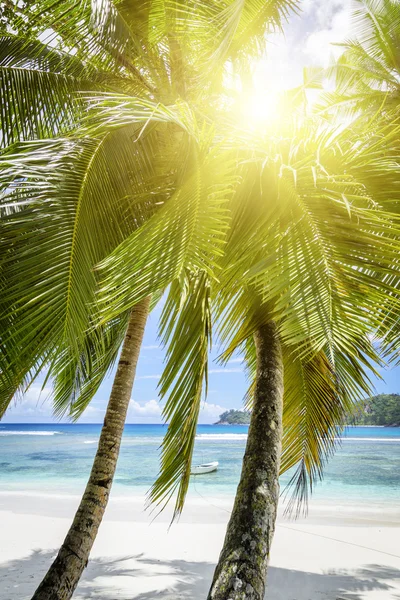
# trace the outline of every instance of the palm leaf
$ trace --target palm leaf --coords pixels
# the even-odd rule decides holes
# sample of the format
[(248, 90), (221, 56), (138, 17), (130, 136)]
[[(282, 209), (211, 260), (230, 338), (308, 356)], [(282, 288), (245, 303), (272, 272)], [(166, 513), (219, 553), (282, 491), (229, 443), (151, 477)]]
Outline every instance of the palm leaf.
[(309, 492), (312, 493), (316, 481), (322, 479), (324, 467), (327, 461), (333, 454), (350, 412), (358, 400), (370, 393), (371, 389), (367, 374), (362, 364), (339, 352), (335, 353), (335, 362), (334, 367), (323, 351), (304, 359), (294, 348), (283, 346), (284, 376), (283, 446), (282, 451), (281, 474), (294, 467), (291, 478), (284, 491), (285, 498), (292, 492), (286, 507), (286, 512), (298, 515), (301, 509), (307, 510)]
[(167, 345), (166, 364), (159, 385), (161, 399), (168, 398), (163, 411), (164, 418), (169, 424), (162, 446), (161, 471), (150, 492), (149, 501), (155, 503), (163, 508), (176, 490), (178, 490), (173, 519), (181, 513), (188, 488), (193, 450), (204, 381), (207, 387), (207, 370), (208, 352), (211, 342), (210, 286), (208, 275), (204, 272), (186, 274), (181, 281), (175, 281), (171, 287), (161, 320), (161, 332), (163, 343)]
[(172, 281), (180, 276), (184, 268), (192, 270), (203, 270), (213, 277), (217, 259), (222, 253), (228, 223), (226, 207), (235, 177), (231, 156), (225, 157), (216, 151), (203, 152), (201, 147), (189, 140), (183, 166), (182, 166), (176, 190), (158, 213), (139, 230), (126, 239), (99, 267), (102, 280), (99, 299), (102, 317), (106, 320), (122, 312), (145, 296), (158, 289), (164, 288)]
[(82, 343), (79, 358), (67, 345), (56, 357), (50, 369), (55, 373), (53, 387), (54, 413), (60, 416), (67, 412), (74, 420), (78, 419), (87, 407), (106, 375), (112, 368), (115, 363), (125, 335), (129, 316), (128, 312), (113, 321), (103, 326), (89, 329)]
[(95, 2), (88, 0), (70, 2), (66, 0), (42, 0), (37, 7), (36, 14), (33, 16), (31, 26), (47, 33), (46, 42), (54, 44), (58, 42), (70, 50), (74, 49), (79, 59), (84, 61), (95, 68), (101, 68), (109, 71), (132, 67), (136, 71), (130, 61), (140, 53), (140, 43), (132, 30), (120, 14), (114, 3), (109, 0), (99, 0)]
[[(108, 134), (99, 139), (43, 141), (20, 145), (18, 153), (3, 155), (0, 179), (3, 187), (2, 207), (4, 211), (1, 270), (3, 284), (0, 291), (0, 299), (5, 326), (2, 331), (2, 339), (9, 357), (19, 355), (19, 361), (28, 364), (32, 357), (46, 356), (53, 368), (61, 369), (64, 363), (79, 365), (82, 360), (89, 362), (88, 349), (99, 343), (99, 353), (104, 350), (102, 335), (93, 334), (88, 338), (87, 330), (93, 325), (97, 284), (93, 267), (155, 211), (163, 196), (155, 170), (156, 156), (153, 152), (154, 136), (150, 133), (135, 142), (137, 132), (128, 128), (117, 134)], [(60, 392), (60, 402), (56, 406), (59, 411), (68, 395)], [(1, 372), (5, 372), (8, 365), (1, 365)]]
[(0, 122), (1, 128), (0, 147), (4, 148), (17, 141), (54, 136), (70, 129), (76, 124), (82, 109), (82, 105), (76, 92), (87, 88), (87, 74), (83, 65), (76, 58), (50, 48), (35, 40), (31, 41), (10, 35), (0, 36), (0, 92), (2, 99), (0, 114)]

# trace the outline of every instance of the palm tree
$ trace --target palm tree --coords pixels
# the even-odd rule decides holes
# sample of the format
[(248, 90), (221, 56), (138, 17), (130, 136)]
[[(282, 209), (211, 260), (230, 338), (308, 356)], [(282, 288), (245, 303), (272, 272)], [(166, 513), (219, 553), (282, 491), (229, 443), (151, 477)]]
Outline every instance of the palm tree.
[(86, 565), (107, 505), (118, 458), (127, 411), (129, 406), (135, 373), (149, 308), (150, 296), (133, 306), (129, 320), (115, 376), (93, 465), (86, 488), (70, 528), (54, 562), (36, 591), (33, 598), (47, 599), (71, 597)]
[[(72, 527), (48, 576), (38, 592), (39, 597), (70, 597), (85, 565), (107, 503), (115, 468), (150, 300), (149, 295), (140, 300), (118, 317), (95, 328), (97, 282), (93, 269), (99, 259), (117, 244), (124, 230), (126, 235), (154, 212), (153, 199), (140, 201), (141, 186), (145, 169), (140, 169), (142, 155), (135, 161), (134, 186), (131, 182), (133, 147), (129, 164), (123, 162), (124, 155), (120, 144), (115, 150), (118, 163), (105, 162), (108, 154), (97, 156), (97, 163), (92, 160), (91, 147), (95, 142), (75, 143), (65, 139), (32, 143), (35, 153), (30, 153), (31, 143), (18, 146), (16, 154), (5, 153), (2, 158), (3, 207), (2, 300), (4, 354), (2, 358), (2, 411), (4, 411), (17, 386), (24, 387), (44, 365), (54, 380), (54, 409), (59, 414), (67, 412), (75, 419), (82, 413), (108, 371), (116, 360), (122, 341), (123, 346), (93, 467), (87, 487)], [(125, 180), (116, 177), (118, 169), (125, 165)], [(119, 136), (119, 144), (123, 143), (123, 136)]]
[[(350, 129), (339, 132), (316, 124), (260, 141), (250, 147), (249, 155), (239, 156), (238, 169), (245, 164), (242, 180), (229, 207), (232, 219), (228, 246), (219, 273), (222, 291), (216, 296), (221, 304), (220, 317), (227, 338), (235, 332), (225, 355), (229, 356), (241, 344), (245, 344), (249, 363), (253, 370), (253, 415), (237, 498), (209, 598), (221, 599), (251, 597), (261, 599), (264, 593), (265, 577), (274, 528), (279, 491), (278, 472), (297, 467), (292, 482), (295, 487), (294, 502), (306, 500), (307, 490), (321, 474), (325, 459), (331, 454), (348, 410), (361, 394), (369, 392), (368, 370), (379, 358), (367, 337), (383, 322), (388, 301), (398, 307), (398, 293), (390, 283), (397, 247), (397, 222), (381, 208), (398, 200), (399, 174), (391, 156), (385, 157), (384, 151), (399, 131), (380, 127), (364, 131), (364, 137)], [(197, 416), (200, 384), (205, 371), (201, 367), (189, 377), (177, 378), (173, 398), (166, 413), (171, 422), (164, 444), (161, 473), (149, 497), (163, 506), (179, 485), (176, 514), (182, 509), (188, 483), (194, 427)], [(108, 287), (103, 298), (106, 314), (116, 315), (129, 296), (129, 259), (138, 249), (137, 240), (130, 240), (116, 251), (104, 269)], [(169, 356), (170, 374), (165, 379), (165, 388), (174, 381), (184, 360), (178, 338), (181, 327), (174, 327), (177, 308), (172, 295), (164, 323), (167, 338), (175, 341)], [(180, 403), (180, 386), (186, 384), (197, 392)], [(245, 293), (238, 298), (238, 282), (243, 282)], [(126, 271), (110, 269), (119, 263)], [(237, 148), (238, 133), (235, 142), (227, 145)], [(190, 325), (183, 318), (179, 325)], [(221, 136), (226, 144), (226, 130)]]
[[(288, 508), (299, 508), (307, 498), (307, 490), (321, 474), (326, 459), (332, 453), (350, 407), (361, 395), (369, 393), (368, 371), (379, 358), (367, 335), (380, 327), (389, 299), (398, 308), (399, 294), (387, 279), (394, 274), (398, 233), (397, 219), (380, 206), (398, 196), (399, 169), (392, 173), (387, 187), (385, 173), (393, 170), (393, 159), (378, 157), (369, 129), (356, 137), (350, 128), (339, 133), (334, 127), (324, 127), (316, 120), (310, 124), (302, 122), (287, 132), (279, 122), (278, 136), (254, 143), (245, 165), (248, 171), (234, 208), (231, 233), (225, 255), (218, 299), (222, 338), (227, 345), (223, 358), (228, 359), (237, 348), (243, 348), (251, 374), (250, 400), (253, 408), (241, 477), (225, 540), (209, 595), (209, 600), (263, 599), (268, 561), (274, 530), (279, 493), (279, 474), (294, 466), (294, 494)], [(395, 132), (391, 131), (380, 137), (382, 153)], [(380, 189), (377, 184), (378, 163), (380, 167)], [(241, 292), (236, 282), (243, 282)]]
[[(15, 392), (24, 390), (45, 366), (54, 382), (55, 413), (79, 417), (117, 357), (123, 339), (123, 347), (91, 475), (74, 522), (55, 561), (33, 598), (71, 598), (84, 568), (108, 501), (151, 294), (156, 294), (175, 279), (179, 297), (171, 311), (182, 308), (182, 318), (197, 324), (195, 343), (179, 350), (188, 370), (196, 363), (193, 373), (194, 389), (178, 383), (166, 407), (186, 449), (185, 458), (191, 453), (198, 410), (190, 410), (186, 423), (175, 419), (175, 400), (179, 409), (193, 401), (199, 406), (201, 387), (198, 383), (205, 375), (209, 327), (207, 301), (210, 278), (226, 232), (225, 198), (232, 185), (232, 162), (222, 168), (216, 161), (216, 151), (208, 151), (213, 129), (202, 116), (200, 120), (188, 105), (199, 106), (219, 89), (225, 62), (234, 60), (263, 33), (267, 24), (278, 24), (294, 3), (288, 0), (192, 6), (147, 2), (135, 7), (128, 2), (71, 3), (66, 1), (42, 0), (32, 16), (25, 38), (6, 33), (0, 40), (0, 62), (3, 105), (1, 173), (3, 236), (1, 270), (2, 338), (0, 415), (4, 413)], [(178, 373), (170, 361), (163, 385), (166, 392)], [(94, 267), (100, 263), (113, 272), (100, 283)], [(133, 246), (137, 250), (122, 264), (117, 256)], [(118, 296), (111, 315), (106, 297), (111, 293)], [(41, 41), (44, 31), (52, 33), (46, 44)], [(173, 473), (181, 473), (181, 462)]]

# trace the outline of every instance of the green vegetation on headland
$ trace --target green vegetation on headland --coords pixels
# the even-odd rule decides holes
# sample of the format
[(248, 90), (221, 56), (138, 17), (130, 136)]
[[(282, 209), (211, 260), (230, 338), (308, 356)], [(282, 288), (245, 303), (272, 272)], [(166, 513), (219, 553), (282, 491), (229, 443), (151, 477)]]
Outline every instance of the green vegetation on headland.
[[(354, 410), (349, 420), (351, 425), (391, 426), (400, 427), (400, 394), (379, 394), (379, 395), (368, 398), (360, 402)], [(230, 409), (221, 414), (219, 420), (215, 425), (248, 425), (250, 422), (251, 413), (247, 411)]]
[(392, 426), (400, 426), (400, 394), (380, 394), (369, 398), (359, 403), (352, 416), (352, 424), (361, 425)]
[(250, 422), (250, 412), (246, 411), (238, 410), (231, 409), (231, 410), (225, 412), (220, 415), (220, 418), (216, 425), (248, 425)]

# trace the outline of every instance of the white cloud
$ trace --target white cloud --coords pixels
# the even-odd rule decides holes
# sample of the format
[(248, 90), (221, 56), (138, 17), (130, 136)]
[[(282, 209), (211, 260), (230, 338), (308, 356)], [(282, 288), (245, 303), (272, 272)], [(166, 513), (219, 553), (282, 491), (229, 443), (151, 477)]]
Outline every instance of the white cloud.
[(328, 3), (327, 0), (303, 0), (302, 5), (302, 15), (300, 15), (300, 21), (303, 14), (303, 19), (308, 19), (307, 15), (311, 15), (315, 22), (314, 27), (316, 29), (322, 29), (328, 26), (334, 16), (339, 13), (345, 10), (350, 11), (355, 2), (352, 0), (330, 0)]
[[(52, 387), (45, 387), (42, 391), (42, 386), (38, 384), (33, 384), (20, 399), (15, 399), (11, 404), (4, 418), (4, 422), (35, 423), (46, 423), (55, 421), (53, 409), (52, 395)], [(95, 423), (102, 422), (104, 418), (105, 408), (102, 408), (99, 401), (93, 401), (85, 410), (78, 422)]]
[(219, 405), (206, 402), (204, 402), (201, 406), (199, 417), (199, 423), (214, 423), (219, 417), (223, 412), (227, 410), (226, 408)]
[(238, 363), (242, 363), (244, 359), (242, 358), (244, 357), (238, 357), (240, 358), (236, 358), (229, 360), (227, 364), (230, 365), (228, 364)]
[(317, 23), (317, 25), (312, 33), (306, 38), (304, 50), (304, 54), (309, 57), (317, 64), (327, 67), (332, 57), (337, 57), (343, 50), (333, 45), (351, 37), (352, 21), (351, 17), (352, 7), (352, 0), (338, 0), (331, 2), (324, 0), (309, 0), (304, 3), (303, 10), (307, 13), (312, 14)]
[[(153, 399), (143, 403), (141, 403), (132, 399), (129, 406), (127, 418), (127, 422), (135, 423), (162, 423), (162, 410), (163, 406), (157, 400)], [(202, 402), (200, 410), (199, 419), (199, 423), (212, 423), (227, 409), (217, 404)]]
[(128, 419), (133, 419), (137, 418), (150, 417), (152, 418), (157, 417), (161, 417), (162, 408), (158, 401), (153, 399), (143, 404), (131, 399), (128, 411)]
[(159, 345), (148, 345), (146, 346), (142, 346), (142, 350), (151, 350), (160, 349), (163, 347)]
[[(97, 402), (93, 402), (87, 406), (82, 416), (80, 417), (79, 422), (96, 423), (102, 422), (104, 418), (105, 410), (107, 409), (96, 406)], [(103, 404), (106, 405), (106, 402)]]
[(292, 15), (284, 29), (283, 34), (278, 32), (267, 36), (267, 55), (255, 64), (255, 82), (257, 90), (270, 92), (295, 87), (303, 83), (303, 67), (308, 66), (328, 66), (332, 57), (340, 54), (343, 50), (332, 44), (342, 42), (346, 39), (353, 37), (351, 13), (353, 0), (303, 0), (301, 15)]
[(155, 379), (159, 379), (161, 376), (161, 374), (153, 374), (155, 375), (151, 375), (139, 376), (135, 378), (138, 380)]
[(49, 419), (52, 415), (52, 407), (51, 394), (52, 390), (49, 386), (42, 389), (42, 385), (34, 384), (33, 383), (21, 398), (17, 398), (11, 403), (3, 422), (24, 421), (29, 422), (33, 419), (37, 422), (43, 422)]
[[(43, 390), (40, 384), (34, 384), (27, 391), (22, 399), (12, 403), (4, 418), (4, 422), (46, 423), (54, 422), (53, 410), (51, 394), (52, 388), (46, 386)], [(152, 399), (146, 402), (141, 402), (131, 399), (128, 410), (127, 423), (162, 423), (162, 410), (163, 406), (157, 399)], [(108, 398), (93, 400), (78, 421), (82, 423), (102, 423), (104, 418)], [(202, 402), (199, 417), (199, 423), (214, 423), (227, 408), (214, 403)]]

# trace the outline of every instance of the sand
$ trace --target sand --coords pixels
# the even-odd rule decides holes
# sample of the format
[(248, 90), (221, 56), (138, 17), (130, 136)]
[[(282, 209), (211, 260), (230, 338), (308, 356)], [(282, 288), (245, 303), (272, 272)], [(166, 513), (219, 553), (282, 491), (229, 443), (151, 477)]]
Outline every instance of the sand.
[[(222, 544), (231, 503), (220, 498), (190, 498), (180, 522), (169, 528), (169, 514), (164, 514), (152, 524), (149, 514), (143, 514), (143, 498), (113, 497), (93, 549), (89, 565), (74, 596), (75, 600), (156, 600), (205, 600), (214, 569)], [(400, 600), (400, 509), (375, 506), (349, 507), (311, 505), (309, 518), (293, 522), (279, 518), (271, 558), (266, 599), (271, 600)], [(0, 493), (0, 600), (30, 600), (32, 593), (46, 571), (69, 526), (79, 498), (70, 496), (54, 496), (31, 493)]]

